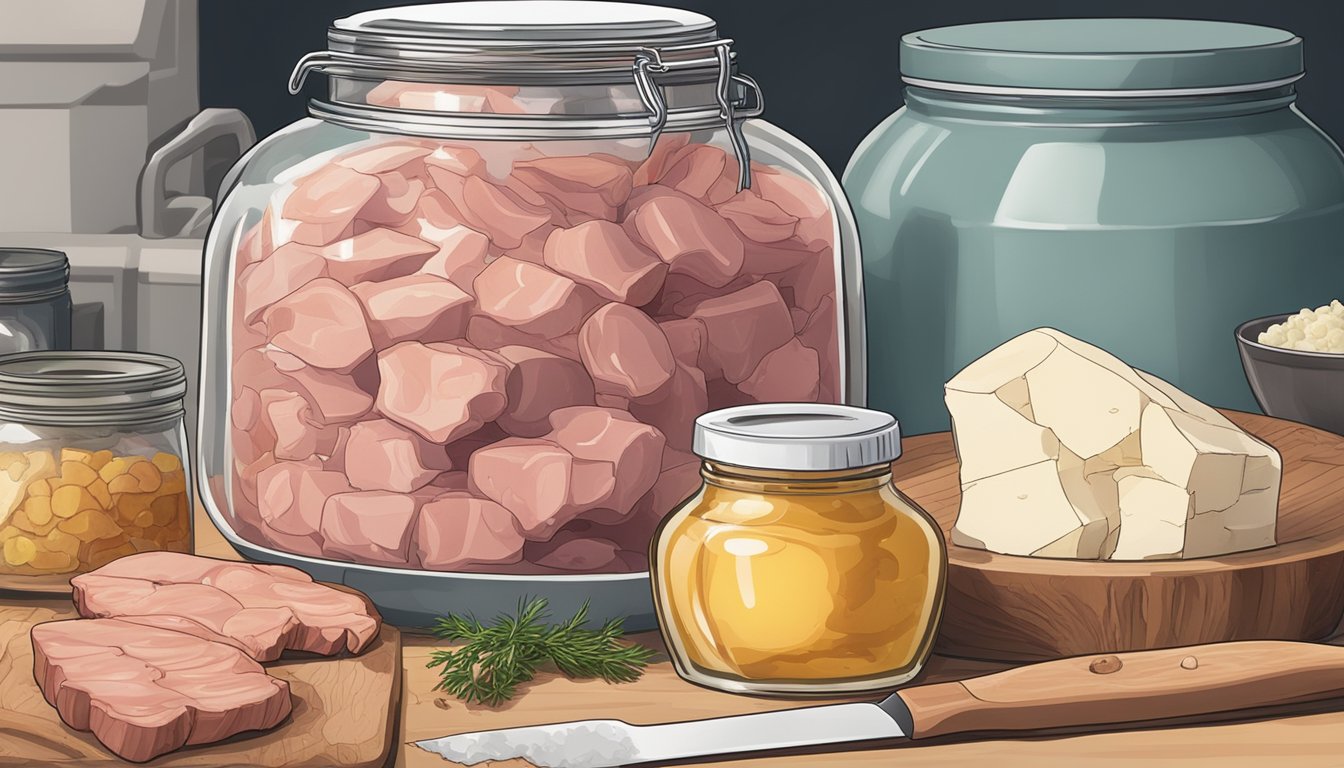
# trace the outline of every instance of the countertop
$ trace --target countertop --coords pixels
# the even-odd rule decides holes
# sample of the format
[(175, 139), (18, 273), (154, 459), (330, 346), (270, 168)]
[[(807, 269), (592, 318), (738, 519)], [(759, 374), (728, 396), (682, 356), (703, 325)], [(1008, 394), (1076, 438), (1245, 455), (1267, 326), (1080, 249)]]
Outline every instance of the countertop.
[[(959, 741), (924, 744), (902, 743), (887, 747), (707, 762), (695, 765), (747, 768), (829, 766), (890, 768), (992, 765), (996, 768), (1069, 768), (1101, 766), (1166, 765), (1262, 768), (1266, 765), (1344, 766), (1344, 710), (1210, 725), (1169, 727), (1063, 736)], [(755, 698), (713, 692), (681, 681), (663, 654), (637, 682), (613, 686), (596, 680), (579, 682), (543, 674), (512, 701), (497, 709), (466, 704), (432, 691), (437, 675), (424, 667), (432, 650), (440, 645), (434, 638), (407, 633), (403, 642), (403, 690), (399, 730), (401, 738), (394, 765), (398, 768), (438, 768), (449, 764), (406, 743), (458, 732), (580, 719), (618, 717), (634, 723), (662, 722), (802, 706), (812, 702)], [(994, 664), (933, 657), (923, 678), (928, 681), (971, 676), (1001, 668)], [(196, 550), (204, 556), (239, 559), (198, 507), (196, 521)], [(656, 632), (631, 636), (634, 640), (659, 649), (663, 648)], [(523, 760), (491, 763), (492, 768), (523, 768)]]

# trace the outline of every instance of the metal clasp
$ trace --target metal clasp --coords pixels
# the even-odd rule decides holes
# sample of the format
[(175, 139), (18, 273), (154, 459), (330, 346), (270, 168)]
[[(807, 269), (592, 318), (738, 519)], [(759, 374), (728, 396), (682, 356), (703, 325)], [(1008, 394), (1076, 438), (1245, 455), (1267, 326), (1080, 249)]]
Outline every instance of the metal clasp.
[[(732, 73), (732, 39), (722, 39), (717, 41), (659, 48), (641, 47), (636, 54), (633, 69), (635, 83), (642, 102), (649, 112), (650, 137), (650, 152), (658, 140), (668, 121), (669, 112), (662, 88), (654, 77), (671, 71), (717, 66), (716, 96), (720, 118), (728, 132), (739, 167), (738, 191), (751, 187), (750, 156), (742, 127), (746, 117), (760, 114), (763, 108), (763, 100), (759, 87), (752, 78)], [(665, 60), (663, 54), (710, 50), (711, 56)], [(740, 98), (734, 91), (735, 87), (742, 92)]]

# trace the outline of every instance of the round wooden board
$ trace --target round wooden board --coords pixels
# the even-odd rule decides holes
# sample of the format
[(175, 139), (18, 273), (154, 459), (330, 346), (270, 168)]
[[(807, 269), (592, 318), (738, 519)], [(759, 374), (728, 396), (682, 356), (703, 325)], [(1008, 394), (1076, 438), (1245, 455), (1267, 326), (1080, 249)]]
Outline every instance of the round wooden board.
[[(997, 661), (1034, 661), (1072, 656), (1250, 639), (1319, 640), (1332, 635), (1344, 613), (1344, 437), (1291, 422), (1248, 413), (1224, 411), (1230, 420), (1279, 449), (1284, 466), (1275, 547), (1214, 558), (1172, 561), (1104, 562), (1008, 556), (950, 545), (947, 593), (936, 652), (946, 655)], [(957, 457), (950, 432), (904, 439), (902, 456), (893, 466), (894, 483), (939, 521), (946, 537), (955, 522), (960, 500)]]

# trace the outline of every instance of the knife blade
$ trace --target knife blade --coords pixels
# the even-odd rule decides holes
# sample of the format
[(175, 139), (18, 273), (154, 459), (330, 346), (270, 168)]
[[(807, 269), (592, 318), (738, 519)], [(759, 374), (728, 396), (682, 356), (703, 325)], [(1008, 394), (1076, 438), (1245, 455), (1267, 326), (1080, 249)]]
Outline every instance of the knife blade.
[(415, 742), (416, 746), (463, 765), (522, 757), (540, 768), (603, 768), (717, 755), (907, 737), (916, 739), (968, 732), (1033, 730), (1078, 726), (1102, 726), (1227, 712), (1344, 696), (1344, 647), (1280, 641), (1247, 641), (1046, 661), (967, 680), (906, 688), (877, 703), (836, 704), (658, 725), (632, 725), (614, 718), (466, 733)]

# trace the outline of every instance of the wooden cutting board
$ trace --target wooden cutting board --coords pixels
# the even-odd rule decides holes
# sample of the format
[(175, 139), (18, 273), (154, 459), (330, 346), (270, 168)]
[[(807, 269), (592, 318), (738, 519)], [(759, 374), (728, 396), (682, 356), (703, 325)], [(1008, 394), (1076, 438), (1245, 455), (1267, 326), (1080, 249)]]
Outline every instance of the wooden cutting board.
[[(1009, 556), (949, 544), (947, 595), (935, 652), (951, 656), (1009, 662), (1035, 661), (1070, 656), (1253, 639), (1320, 640), (1333, 634), (1344, 612), (1344, 437), (1293, 422), (1248, 413), (1225, 411), (1229, 419), (1279, 450), (1283, 464), (1275, 547), (1212, 558), (1168, 561), (1104, 562)], [(893, 466), (894, 483), (938, 520), (946, 536), (954, 525), (960, 502), (957, 456), (950, 432), (904, 439), (902, 456)]]
[[(215, 744), (187, 747), (139, 765), (152, 766), (192, 766), (208, 768), (241, 766), (299, 768), (377, 768), (389, 760), (400, 701), (401, 677), (401, 639), (398, 630), (385, 624), (378, 639), (359, 657), (285, 659), (265, 665), (269, 673), (289, 682), (294, 707), (291, 716), (268, 732), (241, 734)], [(28, 599), (8, 592), (0, 595), (0, 766), (132, 766), (106, 750), (90, 733), (68, 728), (44, 699), (33, 678), (30, 630), (35, 623), (76, 617), (69, 599)]]

